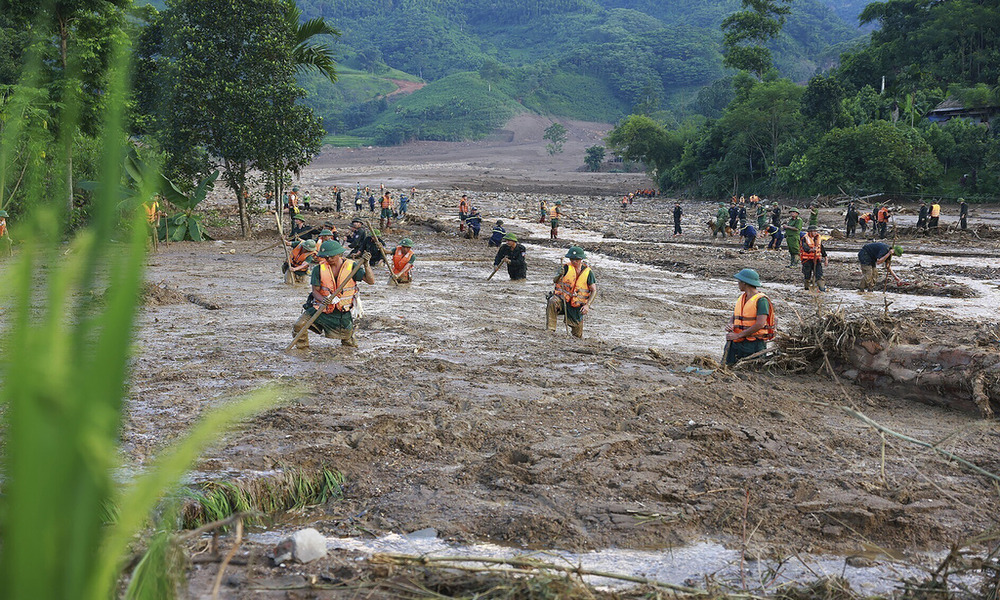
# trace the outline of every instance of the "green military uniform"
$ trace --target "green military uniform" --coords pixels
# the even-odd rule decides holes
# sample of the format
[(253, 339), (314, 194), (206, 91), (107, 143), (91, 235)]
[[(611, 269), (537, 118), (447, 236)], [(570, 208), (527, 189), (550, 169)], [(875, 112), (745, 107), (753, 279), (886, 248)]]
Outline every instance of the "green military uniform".
[(812, 206), (809, 221), (809, 226), (813, 226), (818, 227), (818, 218), (819, 216), (818, 207)]
[[(353, 317), (351, 311), (334, 311), (329, 313), (321, 312), (309, 328), (316, 333), (323, 334), (326, 338), (341, 339), (344, 346), (357, 346), (354, 336)], [(315, 299), (311, 292), (309, 297), (303, 306), (304, 312), (293, 325), (293, 336), (297, 336), (319, 309), (315, 305)], [(323, 257), (331, 257), (345, 254), (345, 249), (337, 241), (325, 241), (316, 256)], [(311, 278), (311, 286), (316, 287), (322, 287), (321, 265), (317, 265), (312, 269)], [(366, 271), (364, 265), (359, 265), (352, 278), (356, 283), (362, 281), (365, 277)], [(295, 346), (301, 349), (308, 348), (308, 335), (304, 333)]]
[[(556, 294), (550, 294), (546, 308), (546, 324), (549, 331), (556, 331), (557, 315), (565, 315), (565, 321), (573, 336), (579, 338), (583, 338), (583, 306), (575, 307), (568, 301)], [(577, 277), (581, 276), (583, 272), (587, 270), (588, 274), (585, 285), (588, 289), (597, 283), (593, 272), (586, 263), (580, 263), (580, 272), (576, 273)], [(570, 246), (565, 258), (584, 260), (585, 256), (583, 249), (576, 246)], [(572, 266), (563, 264), (553, 280), (557, 285), (556, 289), (558, 294), (560, 282)], [(594, 298), (588, 294), (587, 303)]]
[[(786, 244), (790, 255), (790, 262), (789, 266), (797, 266), (800, 247), (800, 233), (803, 226), (803, 220), (797, 215), (788, 221), (785, 227)], [(799, 212), (793, 209), (791, 212)]]
[(716, 217), (716, 230), (713, 234), (713, 239), (718, 232), (725, 236), (725, 225), (729, 218), (729, 213), (724, 204), (720, 204)]

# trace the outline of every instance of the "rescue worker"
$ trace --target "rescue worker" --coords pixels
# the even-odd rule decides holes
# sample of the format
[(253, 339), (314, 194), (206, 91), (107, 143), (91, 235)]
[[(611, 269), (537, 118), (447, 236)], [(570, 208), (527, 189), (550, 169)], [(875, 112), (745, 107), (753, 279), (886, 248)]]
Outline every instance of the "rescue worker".
[(331, 229), (323, 229), (318, 233), (317, 240), (317, 244), (322, 245), (323, 242), (328, 241), (339, 241), (336, 239), (336, 235)]
[(408, 209), (409, 197), (405, 195), (401, 195), (399, 202), (399, 206), (398, 213), (400, 217), (407, 215)]
[(342, 212), (342, 205), (343, 197), (342, 190), (340, 190), (338, 186), (334, 187), (335, 196), (335, 200), (336, 212), (338, 213)]
[(819, 209), (818, 204), (813, 203), (809, 206), (811, 210), (808, 225), (818, 227)]
[(355, 219), (351, 221), (350, 230), (346, 239), (346, 243), (350, 249), (350, 254), (353, 256), (360, 255), (365, 249), (367, 245), (367, 234), (360, 219)]
[(402, 284), (408, 284), (412, 282), (412, 271), (415, 260), (411, 239), (405, 237), (395, 249), (391, 253), (392, 264), (391, 265), (392, 271), (396, 278), (397, 283)]
[(719, 207), (716, 216), (715, 226), (713, 230), (713, 240), (718, 233), (725, 237), (725, 231), (726, 221), (729, 217), (729, 213), (724, 203), (719, 203)]
[(736, 302), (734, 312), (727, 327), (725, 361), (726, 365), (731, 365), (742, 359), (766, 349), (766, 342), (774, 338), (775, 322), (773, 305), (765, 295), (756, 291), (761, 285), (759, 274), (754, 269), (745, 268), (735, 275), (741, 293)]
[(805, 290), (810, 290), (811, 282), (815, 277), (817, 287), (820, 292), (825, 292), (825, 286), (823, 282), (823, 266), (828, 264), (827, 252), (822, 243), (822, 238), (816, 225), (810, 225), (805, 235), (801, 239), (800, 258), (802, 265), (802, 269)]
[(468, 227), (467, 238), (478, 239), (480, 234), (482, 221), (482, 217), (477, 207), (472, 207), (466, 219), (466, 224)]
[(859, 214), (852, 201), (848, 205), (845, 217), (845, 229), (847, 238), (853, 237), (855, 234), (859, 218)]
[(922, 200), (921, 205), (918, 212), (918, 219), (916, 225), (917, 229), (925, 229), (927, 225), (927, 220), (929, 208), (927, 202)]
[(774, 203), (771, 208), (771, 223), (776, 227), (781, 227), (781, 210), (778, 204)]
[(459, 231), (464, 232), (467, 218), (470, 206), (468, 199), (466, 194), (462, 194), (459, 204), (459, 214), (460, 226)]
[(332, 238), (334, 241), (341, 242), (338, 230), (334, 223), (328, 220), (323, 222), (323, 229), (329, 230), (332, 234)]
[(539, 208), (540, 218), (539, 223), (545, 223), (545, 219), (548, 211), (547, 204), (545, 200), (541, 198)]
[(285, 273), (285, 279), (286, 283), (305, 283), (309, 275), (309, 266), (308, 257), (315, 254), (317, 244), (315, 240), (307, 240), (303, 241), (284, 242), (292, 247), (289, 256), (289, 260), (283, 263), (281, 272)]
[(498, 250), (493, 263), (494, 267), (498, 267), (503, 263), (507, 263), (507, 268), (508, 274), (511, 280), (522, 280), (526, 279), (526, 264), (525, 255), (526, 249), (523, 245), (519, 244), (515, 233), (506, 233), (503, 237), (503, 241)]
[[(757, 226), (758, 230), (764, 231), (767, 226), (768, 219), (767, 216), (767, 212), (764, 206), (760, 202), (759, 197), (756, 202), (755, 214), (756, 218)], [(757, 198), (755, 195), (753, 198)]]
[[(865, 213), (860, 216), (859, 220), (859, 224), (861, 227), (863, 235), (866, 235), (869, 224), (871, 224), (873, 220), (873, 217), (871, 213)], [(875, 232), (873, 225), (873, 236)]]
[(787, 246), (790, 256), (789, 268), (796, 266), (797, 261), (800, 248), (800, 234), (802, 227), (802, 220), (799, 216), (799, 210), (796, 208), (792, 208), (788, 211), (791, 217), (787, 223), (783, 227)]
[(968, 206), (967, 201), (963, 198), (959, 198), (960, 208), (960, 230), (967, 230)]
[(557, 316), (561, 314), (565, 315), (564, 321), (570, 329), (573, 337), (583, 338), (583, 318), (589, 311), (589, 305), (595, 298), (597, 289), (595, 277), (590, 267), (584, 262), (585, 256), (583, 249), (577, 246), (571, 246), (565, 256), (571, 262), (563, 265), (554, 278), (555, 288), (548, 300), (546, 314), (548, 331), (556, 331)]
[(930, 206), (928, 227), (932, 232), (936, 232), (939, 226), (939, 223), (941, 208), (939, 203), (936, 202)]
[(863, 246), (858, 255), (862, 275), (861, 292), (870, 291), (875, 291), (876, 275), (878, 266), (884, 264), (888, 275), (892, 275), (898, 285), (902, 281), (891, 269), (891, 260), (893, 256), (902, 256), (903, 248), (898, 245), (892, 247), (880, 242), (872, 242)]
[(297, 239), (301, 240), (310, 239), (320, 231), (317, 227), (307, 226), (304, 219), (301, 215), (296, 215), (292, 220), (292, 228), (290, 234), (291, 239)]
[(752, 251), (756, 250), (755, 245), (757, 234), (757, 230), (752, 224), (748, 224), (740, 231), (740, 237), (744, 239), (743, 248), (744, 251)]
[[(310, 328), (317, 333), (322, 333), (326, 338), (340, 339), (345, 346), (356, 347), (351, 309), (358, 291), (358, 282), (364, 281), (370, 285), (375, 283), (374, 276), (367, 253), (360, 256), (361, 263), (356, 272), (352, 273), (355, 268), (355, 261), (344, 257), (345, 248), (337, 242), (327, 240), (320, 247), (317, 253), (317, 266), (313, 268), (311, 278), (312, 292), (303, 307), (305, 311), (293, 325), (293, 336), (299, 333), (317, 311), (321, 313)], [(309, 347), (307, 332), (296, 342), (296, 348), (304, 349)], [(343, 284), (336, 297), (331, 294)]]
[(877, 211), (876, 216), (876, 223), (880, 239), (884, 239), (886, 237), (890, 213), (888, 207), (884, 206), (880, 206)]
[(673, 214), (674, 236), (682, 235), (681, 223), (681, 219), (683, 212), (679, 201), (674, 203)]
[(298, 187), (293, 187), (293, 190), (289, 193), (286, 194), (287, 198), (287, 203), (289, 211), (290, 216), (293, 217), (300, 213), (299, 202)]
[(506, 233), (502, 220), (498, 220), (492, 229), (490, 238), (488, 242), (488, 247), (499, 247), (502, 245), (504, 236)]
[(556, 200), (549, 214), (550, 226), (551, 227), (550, 234), (550, 239), (557, 239), (558, 235), (558, 228), (560, 224), (561, 212), (561, 200)]
[(780, 250), (782, 241), (784, 238), (781, 228), (772, 224), (768, 224), (766, 229), (763, 232), (771, 237), (770, 238), (767, 248), (770, 250)]
[(369, 193), (368, 198), (369, 212), (374, 213), (375, 211), (376, 203), (376, 199), (373, 193)]
[(391, 225), (392, 213), (392, 203), (391, 194), (387, 189), (383, 194), (380, 206), (381, 206), (380, 219), (380, 229), (386, 229)]
[(363, 203), (361, 193), (360, 186), (356, 189), (355, 200), (355, 208), (356, 212), (360, 212), (363, 207)]

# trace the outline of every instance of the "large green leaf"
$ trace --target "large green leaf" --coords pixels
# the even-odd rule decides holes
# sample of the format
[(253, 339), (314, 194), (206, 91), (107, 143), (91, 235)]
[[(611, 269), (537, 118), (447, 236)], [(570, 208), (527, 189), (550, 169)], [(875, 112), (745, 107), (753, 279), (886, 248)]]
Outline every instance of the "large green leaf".
[(194, 241), (199, 241), (199, 242), (203, 240), (202, 231), (200, 224), (197, 219), (193, 218), (189, 218), (188, 225), (188, 229), (190, 234), (190, 238)]

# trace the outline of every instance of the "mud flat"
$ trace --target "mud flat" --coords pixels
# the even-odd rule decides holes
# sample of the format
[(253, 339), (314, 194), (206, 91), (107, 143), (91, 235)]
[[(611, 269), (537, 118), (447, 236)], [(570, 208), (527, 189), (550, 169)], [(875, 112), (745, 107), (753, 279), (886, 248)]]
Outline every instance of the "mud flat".
[[(714, 241), (693, 224), (705, 221), (714, 204), (685, 203), (689, 231), (678, 239), (669, 235), (671, 200), (640, 200), (623, 214), (610, 191), (585, 196), (472, 188), (422, 189), (414, 178), (397, 180), (398, 189), (419, 188), (409, 219), (386, 235), (389, 245), (411, 236), (417, 254), (416, 282), (407, 288), (392, 288), (381, 265), (375, 286), (363, 286), (357, 350), (312, 335), (310, 351), (284, 354), (308, 288), (283, 285), (278, 270), (283, 257), (278, 247), (255, 255), (277, 235), (263, 216), (253, 239), (164, 245), (150, 260), (149, 282), (163, 284), (177, 294), (158, 292), (141, 313), (132, 394), (123, 436), (127, 453), (139, 467), (207, 408), (231, 394), (277, 380), (302, 389), (298, 399), (251, 420), (200, 460), (198, 477), (231, 479), (293, 467), (340, 469), (347, 477), (344, 500), (301, 511), (274, 526), (278, 532), (311, 525), (330, 537), (367, 539), (433, 528), (438, 541), (449, 545), (494, 544), (519, 550), (667, 552), (707, 541), (732, 550), (745, 548), (756, 558), (801, 555), (867, 556), (877, 546), (871, 563), (942, 550), (996, 526), (997, 491), (990, 479), (942, 459), (927, 450), (881, 434), (834, 407), (847, 406), (900, 433), (935, 444), (991, 472), (1000, 472), (1000, 427), (973, 410), (964, 411), (929, 402), (911, 389), (849, 384), (838, 388), (821, 369), (791, 374), (713, 370), (737, 290), (732, 274), (747, 265), (759, 270), (778, 309), (780, 327), (793, 327), (824, 310), (890, 315), (900, 321), (900, 339), (911, 346), (945, 342), (996, 353), (1000, 280), (998, 239), (953, 232), (901, 239), (907, 250), (897, 271), (925, 292), (904, 287), (877, 294), (858, 294), (855, 241), (831, 239), (830, 289), (824, 296), (802, 291), (799, 270), (787, 268), (787, 253), (741, 254), (734, 239)], [(555, 334), (544, 330), (544, 295), (567, 247), (572, 241), (587, 247), (598, 279), (600, 296), (585, 324), (585, 339), (574, 340), (562, 326)], [(302, 567), (271, 568), (264, 559), (233, 568), (229, 598), (294, 573), (337, 579), (331, 573), (346, 568), (359, 577), (389, 577), (392, 571), (358, 563), (362, 548), (335, 549), (329, 559)], [(528, 281), (510, 282), (502, 271), (488, 283), (494, 251), (485, 246), (490, 225), (502, 218), (528, 247)], [(454, 213), (459, 194), (467, 189), (486, 217), (480, 241), (458, 238)], [(538, 200), (562, 198), (566, 218), (558, 241), (536, 222)], [(302, 174), (317, 206), (328, 207), (331, 174), (324, 167)], [(192, 594), (207, 588), (218, 567), (210, 565), (193, 570)], [(261, 557), (275, 534), (259, 530), (248, 552)], [(827, 229), (841, 225), (836, 209), (824, 209), (820, 225)], [(350, 214), (317, 213), (308, 219), (317, 223), (330, 217), (346, 227)], [(232, 225), (212, 230), (217, 237), (233, 238)], [(186, 299), (192, 295), (220, 308), (209, 310)], [(996, 214), (996, 207), (976, 207), (974, 214)], [(215, 205), (222, 218), (232, 218), (225, 204)], [(686, 571), (707, 575), (697, 561)]]

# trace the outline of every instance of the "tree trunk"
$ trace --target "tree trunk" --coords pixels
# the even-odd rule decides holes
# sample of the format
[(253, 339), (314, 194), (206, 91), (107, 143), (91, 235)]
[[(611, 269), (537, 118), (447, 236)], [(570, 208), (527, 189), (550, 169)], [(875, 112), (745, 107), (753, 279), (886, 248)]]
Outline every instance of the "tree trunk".
[[(67, 223), (71, 222), (74, 206), (73, 179), (72, 169), (73, 141), (74, 136), (72, 131), (64, 132), (65, 137), (66, 168), (65, 179), (67, 198)], [(71, 88), (68, 81), (68, 22), (59, 14), (58, 19), (60, 42), (60, 57), (64, 80), (65, 92), (63, 99), (63, 105), (68, 107), (69, 101), (68, 96)]]

